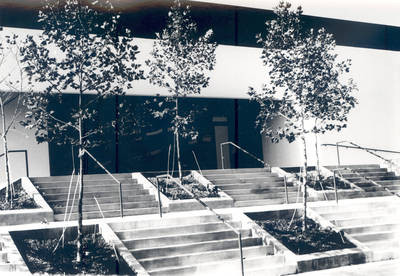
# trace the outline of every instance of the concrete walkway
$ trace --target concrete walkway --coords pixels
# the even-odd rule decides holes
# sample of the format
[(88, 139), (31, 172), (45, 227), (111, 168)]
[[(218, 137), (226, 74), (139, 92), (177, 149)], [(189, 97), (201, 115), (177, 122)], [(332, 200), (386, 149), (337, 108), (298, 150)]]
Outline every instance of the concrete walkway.
[(389, 260), (391, 261), (386, 261), (370, 263), (358, 265), (347, 266), (331, 269), (316, 271), (297, 274), (295, 275), (304, 276), (349, 276), (364, 276), (368, 275), (381, 276), (391, 276), (400, 275), (400, 260)]

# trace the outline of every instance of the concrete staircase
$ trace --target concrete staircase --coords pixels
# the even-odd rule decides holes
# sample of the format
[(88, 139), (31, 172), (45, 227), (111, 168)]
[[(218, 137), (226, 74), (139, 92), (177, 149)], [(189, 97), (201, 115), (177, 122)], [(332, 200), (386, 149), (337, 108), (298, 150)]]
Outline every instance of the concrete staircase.
[(26, 274), (30, 274), (28, 269), (18, 250), (12, 240), (11, 236), (7, 233), (2, 233), (4, 234), (0, 234), (0, 275), (9, 275), (10, 272), (16, 275)]
[[(169, 217), (157, 219), (117, 223), (110, 223), (111, 227), (129, 250), (150, 275), (241, 275), (240, 257), (237, 234), (212, 214), (204, 213), (198, 215)], [(272, 247), (263, 245), (260, 237), (253, 237), (250, 229), (242, 229), (240, 221), (232, 221), (232, 215), (221, 215), (242, 233), (244, 264), (246, 275), (280, 275), (294, 272), (296, 268), (294, 265), (284, 265), (285, 260), (283, 255), (273, 255)]]
[[(202, 171), (204, 177), (211, 181), (215, 185), (234, 199), (234, 206), (238, 207), (257, 206), (273, 204), (279, 204), (286, 203), (285, 191), (283, 178), (269, 172), (263, 168), (247, 168), (245, 169), (206, 170)], [(296, 203), (297, 187), (294, 187), (292, 183), (288, 183), (288, 187), (289, 203)]]
[[(400, 191), (400, 177), (396, 176), (393, 172), (388, 172), (386, 168), (382, 168), (378, 165), (373, 164), (371, 165), (350, 165), (340, 166), (339, 169), (340, 174), (346, 179), (362, 189), (365, 192), (361, 193), (359, 197), (391, 196), (393, 194), (387, 190), (395, 192)], [(338, 168), (335, 166), (327, 166), (326, 168), (332, 170)], [(367, 179), (371, 179), (373, 181), (368, 181)], [(344, 168), (346, 168), (353, 170), (351, 171)], [(377, 186), (374, 182), (378, 184)]]
[[(105, 217), (115, 217), (120, 216), (119, 189), (118, 183), (105, 174), (97, 174), (95, 175), (84, 175), (83, 217), (85, 219), (103, 218), (94, 197), (96, 198)], [(154, 195), (150, 195), (148, 190), (144, 189), (142, 185), (137, 183), (137, 180), (132, 178), (131, 174), (117, 174), (113, 175), (122, 183), (122, 188), (124, 216), (149, 214), (158, 213), (158, 205)], [(55, 220), (60, 221), (64, 220), (65, 207), (67, 202), (70, 179), (70, 176), (55, 176), (51, 177), (44, 177), (30, 178), (33, 183), (38, 189), (51, 208), (54, 210)], [(76, 220), (78, 216), (77, 210), (78, 196), (78, 190), (77, 192), (71, 217), (71, 220)], [(70, 209), (77, 177), (76, 175), (73, 181), (68, 208)]]
[(360, 199), (346, 200), (339, 201), (339, 205), (329, 205), (316, 207), (312, 207), (313, 210), (348, 234), (353, 238), (360, 242), (372, 251), (372, 261), (377, 261), (391, 259), (400, 257), (400, 222), (399, 218), (400, 210), (400, 199), (394, 196), (392, 197), (380, 197)]

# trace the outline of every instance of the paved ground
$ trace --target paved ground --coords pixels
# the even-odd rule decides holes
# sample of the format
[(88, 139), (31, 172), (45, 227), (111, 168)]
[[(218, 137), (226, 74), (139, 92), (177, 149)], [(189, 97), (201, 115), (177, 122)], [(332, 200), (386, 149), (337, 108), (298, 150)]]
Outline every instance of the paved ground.
[(370, 263), (358, 265), (347, 266), (331, 269), (297, 274), (295, 275), (304, 276), (364, 276), (393, 276), (400, 275), (400, 260), (392, 260), (390, 261), (386, 261)]

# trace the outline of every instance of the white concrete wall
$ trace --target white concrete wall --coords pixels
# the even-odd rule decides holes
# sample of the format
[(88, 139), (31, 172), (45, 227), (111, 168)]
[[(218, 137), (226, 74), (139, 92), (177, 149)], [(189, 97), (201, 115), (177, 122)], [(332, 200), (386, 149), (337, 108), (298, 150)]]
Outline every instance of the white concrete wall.
[[(388, 51), (338, 46), (337, 50), (341, 58), (352, 58), (351, 74), (358, 86), (359, 91), (355, 94), (359, 103), (349, 116), (348, 127), (340, 132), (331, 132), (319, 137), (319, 143), (334, 143), (338, 141), (349, 140), (366, 147), (379, 148), (400, 151), (400, 93), (400, 52)], [(289, 147), (293, 149), (287, 154), (288, 149), (286, 143), (275, 145), (265, 144), (264, 149), (264, 158), (276, 165), (292, 166), (301, 164), (301, 145), (297, 142)], [(341, 154), (342, 164), (355, 164), (360, 163), (364, 164), (381, 162), (380, 160), (367, 153), (358, 150), (342, 149)], [(320, 147), (321, 164), (337, 164), (336, 149), (332, 147)], [(315, 164), (314, 135), (309, 135), (308, 140), (308, 156), (311, 164)], [(387, 158), (399, 158), (400, 155), (388, 154), (381, 154)], [(282, 157), (277, 158), (279, 154), (287, 155), (286, 159)]]

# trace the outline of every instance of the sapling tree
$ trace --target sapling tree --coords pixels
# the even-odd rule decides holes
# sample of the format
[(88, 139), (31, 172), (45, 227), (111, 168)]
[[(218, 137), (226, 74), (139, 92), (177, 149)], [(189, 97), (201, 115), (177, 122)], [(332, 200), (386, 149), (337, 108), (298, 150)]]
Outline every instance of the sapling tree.
[(197, 25), (190, 16), (190, 6), (183, 6), (179, 0), (175, 0), (169, 12), (166, 26), (161, 33), (156, 33), (156, 37), (151, 54), (151, 58), (145, 63), (150, 67), (148, 79), (151, 84), (167, 89), (169, 95), (160, 104), (161, 110), (155, 112), (155, 117), (162, 117), (167, 116), (171, 117), (170, 123), (176, 145), (177, 161), (179, 174), (179, 178), (182, 179), (182, 173), (180, 157), (180, 137), (188, 137), (195, 138), (197, 135), (197, 131), (193, 129), (191, 124), (193, 120), (193, 112), (182, 114), (179, 108), (179, 98), (201, 93), (201, 89), (207, 87), (209, 83), (209, 76), (206, 74), (214, 68), (216, 60), (215, 55), (216, 43), (211, 43), (212, 30), (208, 30), (203, 36), (199, 36), (197, 30)]
[[(25, 65), (24, 69), (32, 82), (45, 84), (45, 89), (37, 93), (31, 93), (26, 103), (29, 110), (26, 114), (25, 127), (34, 128), (36, 136), (38, 142), (51, 141), (61, 144), (71, 144), (78, 147), (79, 169), (78, 230), (77, 245), (78, 249), (77, 258), (78, 263), (82, 260), (83, 253), (82, 242), (82, 204), (84, 184), (83, 179), (83, 159), (86, 149), (99, 145), (103, 133), (106, 127), (110, 127), (116, 123), (108, 116), (109, 121), (97, 122), (99, 105), (106, 98), (123, 95), (127, 89), (131, 88), (133, 81), (142, 78), (143, 74), (135, 60), (138, 53), (138, 47), (133, 44), (133, 38), (129, 30), (123, 30), (117, 26), (119, 15), (114, 12), (110, 1), (91, 1), (88, 5), (76, 0), (57, 1), (47, 0), (39, 14), (39, 20), (42, 24), (43, 31), (38, 37), (28, 36), (21, 50), (23, 57), (22, 61)], [(67, 110), (62, 96), (63, 92), (73, 92), (78, 94), (78, 99), (73, 103), (74, 107)], [(92, 95), (91, 99), (85, 101), (84, 95)], [(61, 110), (64, 116), (59, 116), (56, 110)]]
[[(1, 87), (0, 92), (0, 106), (1, 130), (0, 134), (3, 143), (4, 159), (4, 167), (6, 183), (6, 188), (5, 199), (12, 209), (13, 201), (13, 187), (11, 182), (9, 158), (8, 137), (9, 132), (15, 127), (15, 124), (22, 113), (23, 106), (22, 105), (24, 95), (23, 93), (23, 78), (22, 69), (19, 62), (19, 50), (17, 41), (18, 37), (17, 35), (9, 33), (4, 33), (4, 31), (0, 29), (0, 72), (2, 73), (0, 76), (0, 83)], [(13, 110), (11, 114), (6, 114), (5, 107), (13, 105)], [(9, 67), (11, 62), (13, 66)]]
[[(337, 61), (337, 55), (334, 51), (335, 47), (335, 41), (332, 35), (322, 28), (318, 30), (311, 29), (307, 30), (303, 27), (301, 16), (303, 11), (300, 6), (293, 12), (289, 3), (281, 2), (274, 10), (276, 18), (266, 22), (266, 35), (257, 35), (258, 41), (262, 46), (262, 61), (268, 72), (269, 83), (264, 85), (261, 91), (250, 88), (249, 93), (252, 99), (257, 101), (260, 106), (260, 111), (256, 122), (261, 129), (261, 133), (269, 137), (271, 141), (277, 143), (285, 138), (290, 143), (300, 137), (303, 147), (303, 168), (302, 172), (304, 210), (303, 231), (307, 228), (306, 222), (307, 190), (306, 182), (308, 161), (307, 156), (306, 135), (310, 133), (319, 134), (334, 130), (338, 131), (346, 127), (346, 123), (349, 112), (357, 102), (352, 93), (356, 88), (351, 78), (344, 76), (349, 72), (350, 60), (342, 61)], [(283, 118), (284, 122), (273, 127), (271, 121)]]

